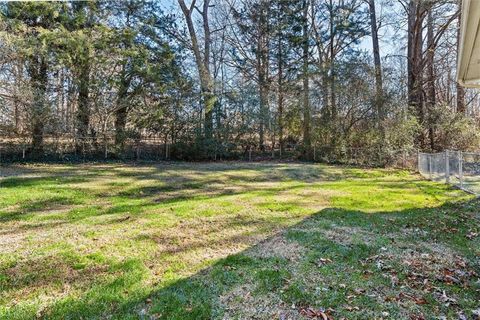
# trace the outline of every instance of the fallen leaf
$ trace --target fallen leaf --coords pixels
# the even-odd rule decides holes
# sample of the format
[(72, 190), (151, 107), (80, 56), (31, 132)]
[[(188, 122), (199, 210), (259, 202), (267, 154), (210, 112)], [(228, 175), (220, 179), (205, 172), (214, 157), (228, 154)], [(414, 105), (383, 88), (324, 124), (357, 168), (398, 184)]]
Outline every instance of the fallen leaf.
[(478, 236), (480, 234), (476, 232), (471, 232), (466, 235), (467, 239), (472, 240)]
[(318, 266), (322, 266), (327, 264), (332, 263), (332, 260), (327, 258), (320, 258), (317, 264)]
[(311, 308), (306, 308), (308, 309), (301, 309), (300, 314), (310, 319), (314, 319), (331, 320), (332, 318), (327, 315), (328, 314), (321, 310), (315, 310)]
[(474, 317), (474, 319), (479, 320), (480, 318), (480, 308), (479, 308), (475, 310), (472, 310), (472, 314)]
[(355, 306), (354, 307), (350, 306), (346, 306), (345, 309), (348, 311), (359, 311), (360, 309), (359, 307)]

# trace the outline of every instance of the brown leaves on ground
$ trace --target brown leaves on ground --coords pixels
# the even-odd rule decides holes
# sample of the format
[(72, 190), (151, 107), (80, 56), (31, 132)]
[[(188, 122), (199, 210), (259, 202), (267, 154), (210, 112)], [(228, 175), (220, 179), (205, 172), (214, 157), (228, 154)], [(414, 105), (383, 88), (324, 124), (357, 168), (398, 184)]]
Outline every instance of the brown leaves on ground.
[[(364, 268), (369, 268), (373, 265), (380, 271), (383, 277), (390, 279), (391, 287), (382, 289), (384, 293), (383, 301), (394, 303), (404, 308), (408, 315), (412, 304), (419, 305), (440, 304), (448, 308), (453, 308), (460, 313), (464, 312), (459, 307), (458, 303), (457, 288), (468, 288), (478, 275), (466, 259), (445, 247), (435, 244), (425, 244), (425, 246), (417, 247), (399, 252), (392, 250), (385, 250), (379, 254), (370, 257), (361, 262)], [(410, 315), (411, 319), (425, 319), (423, 315), (418, 313)], [(427, 300), (427, 296), (434, 296), (434, 301)], [(447, 289), (452, 285), (452, 290)]]
[(466, 235), (467, 239), (472, 240), (479, 236), (480, 234), (479, 232), (469, 231), (470, 232)]
[(300, 310), (300, 314), (305, 317), (309, 319), (316, 319), (329, 320), (333, 320), (333, 318), (331, 315), (332, 310), (331, 309), (325, 310), (318, 310), (311, 308), (303, 308)]
[[(400, 285), (414, 289), (419, 289), (429, 291), (433, 290), (432, 282), (439, 281), (449, 284), (462, 285), (467, 285), (471, 278), (477, 275), (475, 271), (469, 267), (465, 259), (447, 250), (442, 250), (442, 248), (435, 248), (434, 250), (427, 253), (423, 250), (406, 250), (400, 254), (386, 252), (367, 258), (364, 263), (374, 263), (379, 270), (382, 271), (384, 276), (392, 279), (392, 287)], [(400, 262), (404, 269), (405, 276), (401, 283), (398, 282), (397, 271), (393, 266), (394, 261)]]
[(333, 262), (331, 259), (327, 258), (320, 258), (317, 263), (318, 266), (320, 267)]
[(423, 297), (418, 297), (404, 292), (400, 292), (398, 295), (394, 296), (389, 296), (385, 298), (385, 301), (388, 302), (408, 301), (411, 301), (418, 305), (423, 305), (428, 304), (428, 301)]

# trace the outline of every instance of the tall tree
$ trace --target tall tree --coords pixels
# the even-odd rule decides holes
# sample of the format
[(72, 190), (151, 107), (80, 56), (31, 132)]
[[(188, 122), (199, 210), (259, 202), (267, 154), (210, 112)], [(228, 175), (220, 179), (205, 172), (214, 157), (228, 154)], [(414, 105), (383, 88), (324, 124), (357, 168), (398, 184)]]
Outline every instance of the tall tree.
[(20, 53), (19, 58), (20, 62), (25, 62), (25, 69), (28, 75), (30, 84), (30, 101), (28, 101), (28, 115), (30, 119), (30, 129), (32, 141), (31, 151), (34, 156), (41, 156), (43, 152), (43, 141), (46, 124), (51, 114), (51, 107), (48, 100), (49, 69), (52, 64), (51, 57), (52, 45), (57, 24), (61, 22), (64, 17), (65, 8), (64, 4), (44, 2), (30, 2), (28, 3), (8, 3), (4, 10), (3, 14), (9, 23), (6, 25), (7, 29), (14, 37), (14, 41)]
[(284, 152), (284, 120), (285, 98), (285, 73), (286, 57), (288, 52), (285, 48), (286, 44), (288, 19), (285, 18), (286, 6), (286, 1), (278, 1), (275, 9), (276, 25), (276, 55), (277, 77), (277, 114), (278, 136), (280, 151), (280, 157)]
[(337, 103), (337, 63), (340, 58), (356, 53), (354, 47), (362, 38), (368, 34), (369, 20), (368, 12), (364, 10), (364, 2), (357, 0), (349, 0), (341, 1), (325, 0), (312, 2), (312, 18), (313, 20), (311, 24), (316, 48), (316, 61), (317, 67), (322, 77), (320, 81), (323, 94), (323, 125), (329, 129), (325, 131), (326, 138), (334, 149), (337, 144), (337, 140), (341, 134), (338, 130), (337, 119), (340, 109)]
[(378, 120), (378, 124), (379, 128), (383, 131), (382, 127), (382, 123), (384, 119), (384, 113), (383, 106), (384, 102), (383, 91), (382, 65), (381, 64), (380, 52), (378, 32), (377, 16), (376, 11), (375, 0), (368, 0), (370, 19), (373, 57), (374, 57), (375, 79), (375, 99), (376, 115)]
[(276, 100), (277, 108), (276, 113), (278, 132), (278, 140), (281, 154), (284, 154), (285, 142), (285, 137), (288, 132), (288, 124), (291, 123), (286, 117), (287, 112), (291, 111), (289, 107), (294, 97), (298, 96), (298, 89), (303, 89), (296, 87), (298, 80), (302, 80), (303, 75), (303, 62), (301, 63), (303, 56), (302, 48), (304, 43), (303, 28), (303, 2), (287, 0), (278, 0), (271, 8), (271, 43), (270, 47), (271, 55), (271, 70), (272, 78), (276, 78), (276, 89), (277, 95)]
[[(416, 116), (420, 124), (423, 124), (425, 119), (423, 91), (423, 34), (424, 22), (427, 12), (424, 1), (410, 0), (408, 4), (408, 35), (407, 52), (408, 92), (408, 103), (412, 111)], [(424, 134), (422, 132), (417, 139), (417, 144), (422, 147), (424, 146)]]
[(78, 88), (76, 120), (76, 138), (77, 142), (76, 147), (78, 153), (83, 152), (88, 133), (91, 112), (89, 95), (90, 85), (90, 72), (91, 66), (93, 37), (91, 35), (92, 31), (93, 9), (94, 2), (72, 2), (72, 15), (71, 20), (68, 26), (73, 39), (69, 43), (69, 50), (72, 57), (71, 62)]
[[(284, 152), (284, 105), (285, 101), (284, 86), (284, 69), (285, 63), (283, 43), (283, 28), (279, 28), (280, 30), (277, 36), (278, 38), (277, 61), (278, 73), (277, 77), (278, 81), (277, 85), (278, 93), (277, 103), (278, 107), (277, 113), (279, 133), (279, 137), (280, 157)], [(283, 8), (281, 6), (279, 13)]]
[(259, 146), (262, 151), (265, 147), (265, 131), (269, 107), (270, 77), (270, 61), (269, 48), (271, 39), (269, 19), (270, 5), (268, 0), (261, 0), (256, 7), (253, 18), (256, 24), (257, 36), (255, 53), (257, 65), (257, 72), (259, 92), (259, 99), (260, 103), (259, 108)]
[[(202, 8), (201, 10), (197, 5), (196, 0), (192, 0), (189, 6), (187, 6), (184, 0), (177, 0), (183, 13), (187, 27), (191, 42), (191, 49), (194, 54), (201, 87), (203, 108), (205, 113), (204, 124), (205, 139), (211, 139), (213, 132), (213, 111), (217, 98), (214, 93), (214, 82), (210, 70), (211, 34), (209, 19), (210, 0), (204, 0)], [(200, 47), (200, 44), (192, 15), (193, 17), (194, 10), (200, 12), (202, 22), (204, 42), (203, 45), (203, 51)]]
[(120, 151), (123, 149), (124, 143), (127, 137), (126, 128), (128, 114), (130, 110), (133, 93), (132, 83), (136, 76), (137, 67), (142, 61), (137, 54), (140, 49), (137, 45), (136, 39), (138, 32), (138, 18), (141, 14), (142, 2), (126, 1), (121, 7), (113, 6), (115, 14), (122, 23), (116, 31), (118, 39), (120, 73), (119, 71), (116, 81), (117, 85), (117, 91), (115, 115), (115, 144)]
[(274, 35), (274, 31), (271, 24), (275, 15), (271, 9), (270, 1), (266, 0), (247, 0), (242, 2), (242, 6), (238, 8), (234, 8), (232, 14), (236, 24), (236, 27), (233, 32), (239, 32), (233, 36), (232, 43), (234, 46), (234, 62), (236, 66), (245, 76), (252, 77), (256, 83), (258, 95), (258, 143), (261, 150), (265, 149), (265, 136), (266, 126), (268, 122), (269, 98), (272, 82), (271, 65), (272, 55), (271, 49), (274, 45), (273, 39)]
[[(434, 61), (435, 51), (439, 42), (442, 38), (449, 26), (458, 16), (459, 12), (455, 10), (450, 15), (445, 17), (443, 23), (438, 26), (434, 26), (433, 21), (433, 13), (436, 7), (440, 7), (448, 3), (448, 1), (435, 2), (423, 0), (410, 0), (405, 8), (408, 18), (408, 41), (407, 64), (408, 82), (407, 86), (408, 90), (408, 104), (412, 112), (416, 117), (422, 128), (428, 127), (429, 132), (432, 120), (429, 113), (432, 109), (435, 103), (435, 84)], [(426, 147), (425, 134), (423, 129), (416, 139), (416, 144), (421, 148)], [(427, 29), (427, 43), (425, 47), (423, 34), (424, 36), (425, 26)], [(428, 91), (428, 98), (425, 97), (425, 91)], [(427, 25), (424, 24), (427, 17)], [(429, 135), (433, 138), (433, 132)], [(432, 139), (429, 146), (432, 146)]]
[(434, 126), (432, 117), (436, 102), (435, 83), (436, 78), (435, 73), (434, 63), (435, 55), (435, 51), (436, 47), (434, 41), (434, 23), (433, 19), (432, 6), (428, 9), (427, 22), (427, 41), (426, 64), (426, 109), (428, 113), (428, 127), (430, 147), (433, 151), (435, 147)]
[(302, 91), (303, 97), (302, 103), (303, 107), (303, 141), (305, 156), (306, 159), (310, 159), (312, 157), (311, 142), (311, 118), (310, 101), (309, 97), (310, 93), (309, 86), (309, 62), (310, 58), (309, 33), (308, 23), (309, 21), (308, 17), (309, 11), (309, 0), (303, 0), (303, 14), (302, 29), (303, 34), (302, 55), (303, 55), (302, 60), (303, 68), (302, 66), (303, 89)]

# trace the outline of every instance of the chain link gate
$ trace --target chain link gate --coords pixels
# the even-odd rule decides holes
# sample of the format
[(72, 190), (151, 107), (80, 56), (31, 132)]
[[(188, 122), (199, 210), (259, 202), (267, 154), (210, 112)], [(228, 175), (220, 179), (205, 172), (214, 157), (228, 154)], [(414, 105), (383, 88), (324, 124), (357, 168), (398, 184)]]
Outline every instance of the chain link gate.
[(448, 184), (451, 184), (470, 193), (480, 196), (480, 153), (475, 153), (445, 150), (445, 152), (435, 153), (418, 153), (418, 171), (424, 177), (433, 181), (443, 181)]

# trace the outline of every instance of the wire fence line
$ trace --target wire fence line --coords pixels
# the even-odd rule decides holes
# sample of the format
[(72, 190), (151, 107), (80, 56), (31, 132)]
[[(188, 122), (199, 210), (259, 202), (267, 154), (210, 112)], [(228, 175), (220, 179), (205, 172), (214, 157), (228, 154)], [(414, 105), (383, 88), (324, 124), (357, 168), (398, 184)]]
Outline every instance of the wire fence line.
[[(19, 137), (0, 137), (0, 163), (32, 161), (85, 161), (120, 160), (137, 161), (141, 160), (154, 161), (177, 160), (191, 160), (206, 159), (215, 161), (222, 160), (240, 160), (247, 161), (270, 160), (293, 160), (301, 158), (304, 151), (302, 146), (297, 144), (290, 144), (281, 150), (277, 147), (272, 146), (261, 148), (252, 144), (245, 143), (240, 145), (228, 144), (214, 144), (208, 152), (202, 149), (191, 151), (195, 144), (187, 145), (171, 143), (160, 137), (141, 137), (134, 139), (126, 139), (119, 150), (114, 137), (105, 135), (94, 138), (80, 139), (76, 137), (60, 136), (44, 137), (41, 154), (32, 153), (30, 139)], [(421, 175), (430, 180), (441, 181), (458, 187), (466, 191), (480, 196), (480, 153), (447, 150), (443, 152), (433, 153), (425, 153), (414, 150), (386, 150), (380, 147), (363, 148), (318, 146), (314, 144), (312, 148), (313, 161), (317, 162), (375, 167), (390, 167), (414, 170), (416, 168)], [(210, 153), (208, 158), (202, 158), (202, 152), (206, 154)], [(188, 158), (196, 154), (201, 156), (197, 158)]]
[[(26, 137), (0, 137), (0, 163), (32, 161), (86, 161), (119, 160), (138, 161), (193, 160), (204, 159), (216, 161), (221, 160), (240, 160), (247, 161), (270, 160), (293, 160), (301, 158), (304, 151), (302, 145), (296, 144), (288, 144), (281, 150), (274, 145), (261, 148), (253, 144), (246, 143), (240, 144), (215, 144), (207, 151), (201, 149), (192, 151), (196, 144), (188, 145), (168, 142), (160, 137), (140, 137), (133, 139), (125, 139), (120, 150), (113, 136), (105, 135), (81, 139), (73, 136), (46, 136), (43, 141), (43, 147), (40, 154), (31, 152), (31, 141)], [(379, 147), (362, 148), (348, 147), (334, 147), (312, 145), (312, 161), (317, 162), (375, 167), (392, 167), (413, 170), (417, 167), (418, 172), (428, 179), (436, 181), (443, 181), (480, 196), (480, 153), (447, 150), (443, 152), (433, 153), (418, 152), (412, 149), (404, 150), (389, 150)], [(208, 158), (202, 158), (202, 154), (208, 154)]]
[[(223, 143), (217, 141), (210, 145), (205, 146), (200, 143), (173, 143), (164, 137), (148, 137), (126, 138), (120, 149), (113, 135), (100, 135), (96, 137), (80, 138), (74, 136), (60, 135), (44, 136), (42, 150), (34, 152), (31, 147), (31, 138), (24, 136), (0, 136), (0, 163), (38, 161), (88, 161), (123, 160), (132, 161), (143, 160), (150, 161), (183, 160), (189, 161), (204, 160), (216, 161), (225, 160), (257, 161), (266, 160), (294, 160), (304, 158), (305, 151), (301, 143), (286, 143), (284, 148), (280, 149), (278, 143), (271, 143), (262, 147), (246, 141), (239, 143)], [(355, 147), (347, 146), (335, 147), (312, 144), (310, 159), (317, 162), (375, 167), (393, 167), (413, 170), (416, 166), (416, 150), (387, 150), (381, 147)]]
[(433, 153), (418, 153), (418, 170), (421, 175), (428, 179), (435, 181), (443, 181), (448, 184), (451, 184), (461, 189), (476, 195), (480, 196), (480, 153), (467, 152), (446, 150), (445, 152)]

